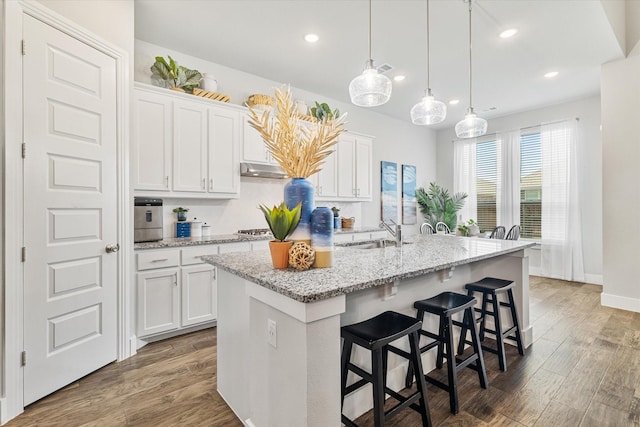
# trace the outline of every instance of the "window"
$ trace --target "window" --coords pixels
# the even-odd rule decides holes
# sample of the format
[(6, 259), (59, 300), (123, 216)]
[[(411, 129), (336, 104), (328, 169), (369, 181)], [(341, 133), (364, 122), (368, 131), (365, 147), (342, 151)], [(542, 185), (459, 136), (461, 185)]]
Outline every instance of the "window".
[(520, 185), (520, 216), (521, 236), (525, 238), (541, 239), (542, 193), (542, 157), (540, 132), (535, 133), (523, 134), (520, 139), (521, 150)]
[(496, 205), (497, 175), (496, 144), (496, 140), (491, 141), (479, 142), (476, 146), (476, 179), (477, 201), (477, 221), (480, 229), (491, 231), (496, 227), (496, 220), (497, 216)]
[[(541, 141), (540, 132), (523, 134), (520, 138), (521, 163), (520, 168), (520, 215), (521, 237), (537, 239), (541, 238), (542, 188)], [(496, 207), (498, 174), (497, 159), (497, 144), (495, 140), (477, 142), (476, 151), (476, 179), (477, 201), (477, 221), (481, 229), (489, 231), (494, 229), (498, 225), (510, 226), (510, 224), (498, 224)]]

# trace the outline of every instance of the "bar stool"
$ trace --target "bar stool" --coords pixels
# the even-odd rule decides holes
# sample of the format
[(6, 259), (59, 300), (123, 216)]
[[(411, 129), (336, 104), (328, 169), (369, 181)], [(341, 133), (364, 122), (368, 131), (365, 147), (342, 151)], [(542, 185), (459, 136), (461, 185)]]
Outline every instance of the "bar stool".
[[(426, 385), (424, 380), (421, 361), (418, 350), (419, 340), (418, 332), (421, 328), (421, 322), (411, 317), (392, 311), (387, 311), (370, 319), (354, 324), (342, 327), (341, 334), (344, 340), (341, 360), (342, 388), (342, 405), (346, 395), (369, 383), (373, 384), (374, 422), (375, 427), (383, 427), (387, 419), (406, 407), (410, 407), (421, 414), (423, 426), (428, 427), (432, 426), (426, 395)], [(407, 359), (417, 367), (417, 392), (405, 397), (386, 387), (387, 359), (389, 350)], [(350, 362), (351, 352), (353, 343), (371, 351), (372, 368), (371, 374)], [(408, 336), (411, 350), (409, 353), (389, 345), (392, 341)], [(401, 402), (388, 411), (384, 412), (385, 393)], [(362, 378), (353, 384), (347, 387), (347, 375), (349, 370)], [(349, 427), (358, 426), (352, 421), (342, 414), (342, 422)]]
[[(477, 282), (472, 283), (465, 285), (469, 296), (474, 297), (474, 292), (478, 292), (482, 293), (482, 304), (481, 308), (475, 308), (475, 311), (481, 314), (474, 322), (480, 323), (480, 341), (484, 341), (485, 333), (490, 333), (495, 335), (497, 345), (495, 349), (484, 345), (481, 347), (487, 351), (498, 355), (500, 371), (506, 371), (507, 369), (504, 340), (509, 339), (515, 341), (520, 355), (524, 355), (524, 349), (519, 324), (513, 292), (514, 282), (509, 280), (500, 279), (491, 277), (486, 277)], [(502, 332), (502, 326), (503, 322), (500, 313), (500, 307), (509, 307), (513, 326)], [(465, 338), (467, 337), (466, 330), (463, 328), (459, 343), (458, 354), (463, 353), (464, 345), (472, 343)], [(486, 315), (492, 316), (494, 320), (495, 330), (492, 330), (486, 327)], [(498, 301), (498, 296), (506, 293), (507, 298), (507, 302)], [(489, 302), (491, 305), (491, 310), (487, 310)]]
[[(477, 330), (475, 326), (472, 308), (476, 303), (475, 298), (452, 292), (444, 292), (434, 297), (414, 302), (414, 306), (417, 310), (417, 319), (422, 321), (426, 312), (434, 314), (439, 316), (439, 333), (437, 334), (421, 329), (418, 333), (435, 340), (420, 348), (420, 354), (437, 347), (436, 367), (441, 370), (445, 356), (447, 361), (448, 382), (447, 384), (426, 375), (424, 380), (449, 392), (450, 410), (453, 414), (459, 413), (459, 406), (457, 392), (457, 374), (463, 367), (468, 367), (477, 371), (481, 387), (487, 389), (488, 383), (484, 361)], [(473, 354), (464, 359), (456, 358), (452, 330), (454, 325), (472, 331)], [(413, 367), (410, 362), (405, 385), (410, 386), (413, 376)], [(464, 311), (463, 321), (459, 322), (452, 319), (452, 315)]]

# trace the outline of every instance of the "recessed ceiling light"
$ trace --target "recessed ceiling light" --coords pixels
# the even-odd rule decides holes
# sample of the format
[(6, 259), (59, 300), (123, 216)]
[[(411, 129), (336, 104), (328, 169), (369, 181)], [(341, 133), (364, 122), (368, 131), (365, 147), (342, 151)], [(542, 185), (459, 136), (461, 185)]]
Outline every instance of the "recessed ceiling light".
[(456, 105), (460, 102), (459, 99), (453, 99), (449, 101), (449, 104), (452, 105)]
[(558, 71), (550, 71), (552, 72), (548, 72), (545, 74), (544, 75), (545, 78), (553, 78), (557, 76), (559, 74)]
[(502, 31), (499, 35), (499, 37), (504, 39), (509, 38), (515, 35), (518, 31), (517, 29), (513, 28)]
[(309, 43), (314, 43), (318, 41), (319, 40), (319, 36), (317, 34), (309, 33), (304, 36), (305, 41), (306, 41)]
[(405, 79), (405, 75), (397, 75), (393, 77), (394, 81), (399, 82), (404, 80)]

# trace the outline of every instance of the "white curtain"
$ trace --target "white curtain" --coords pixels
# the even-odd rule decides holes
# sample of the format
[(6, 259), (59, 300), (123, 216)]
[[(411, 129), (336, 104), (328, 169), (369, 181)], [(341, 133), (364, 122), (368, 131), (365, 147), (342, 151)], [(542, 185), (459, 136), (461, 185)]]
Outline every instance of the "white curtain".
[(542, 237), (541, 272), (543, 276), (572, 281), (584, 281), (584, 270), (581, 233), (581, 218), (578, 201), (577, 162), (577, 124), (575, 120), (541, 126), (542, 165)]
[(496, 141), (497, 173), (496, 206), (497, 225), (505, 226), (507, 230), (514, 225), (520, 225), (520, 157), (521, 153), (520, 146), (520, 137), (521, 133), (519, 129), (507, 131), (497, 133)]
[(458, 223), (465, 222), (471, 219), (477, 220), (477, 199), (476, 176), (476, 149), (477, 139), (467, 140), (454, 142), (454, 193), (463, 192), (469, 196), (464, 200), (463, 208), (458, 212)]

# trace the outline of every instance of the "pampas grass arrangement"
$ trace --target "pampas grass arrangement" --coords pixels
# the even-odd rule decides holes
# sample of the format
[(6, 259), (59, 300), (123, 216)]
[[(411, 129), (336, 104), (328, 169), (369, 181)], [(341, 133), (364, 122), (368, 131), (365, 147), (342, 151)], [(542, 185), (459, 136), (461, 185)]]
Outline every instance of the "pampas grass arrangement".
[(329, 121), (325, 119), (321, 121), (307, 125), (300, 125), (290, 90), (287, 86), (286, 88), (275, 89), (276, 107), (275, 121), (270, 120), (269, 111), (263, 111), (259, 113), (250, 106), (250, 117), (249, 124), (259, 132), (272, 156), (290, 177), (299, 178), (306, 178), (320, 171), (327, 156), (334, 152), (332, 148), (338, 141), (338, 137), (344, 130), (343, 126), (346, 114), (341, 115), (338, 119)]

